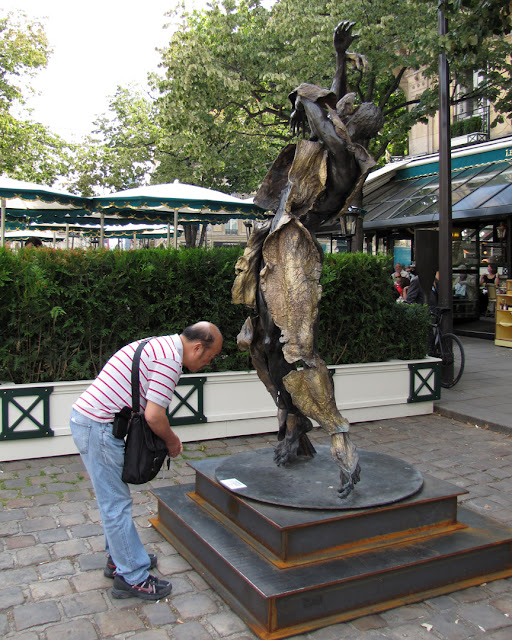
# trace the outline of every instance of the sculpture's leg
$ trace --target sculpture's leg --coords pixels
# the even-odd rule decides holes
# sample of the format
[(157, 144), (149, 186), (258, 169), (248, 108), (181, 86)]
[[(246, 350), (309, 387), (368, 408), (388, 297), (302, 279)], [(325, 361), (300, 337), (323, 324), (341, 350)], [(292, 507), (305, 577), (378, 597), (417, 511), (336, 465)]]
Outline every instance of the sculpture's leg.
[(244, 324), (237, 338), (238, 347), (242, 350), (250, 350), (252, 361), (259, 377), (273, 398), (278, 410), (278, 437), (279, 443), (276, 447), (274, 459), (278, 465), (287, 464), (299, 456), (313, 457), (315, 450), (306, 433), (312, 429), (312, 423), (294, 406), (290, 396), (283, 383), (283, 377), (295, 369), (294, 365), (289, 363), (284, 359), (280, 337), (280, 331), (273, 322), (261, 293), (257, 294), (259, 316), (255, 318), (248, 318)]
[(339, 491), (340, 498), (348, 496), (359, 479), (360, 472), (357, 449), (348, 436), (349, 423), (340, 413), (336, 406), (332, 381), (324, 362), (317, 356), (313, 368), (290, 372), (283, 380), (285, 387), (290, 394), (294, 404), (307, 416), (317, 421), (324, 430), (331, 435), (331, 453), (340, 470), (341, 485)]

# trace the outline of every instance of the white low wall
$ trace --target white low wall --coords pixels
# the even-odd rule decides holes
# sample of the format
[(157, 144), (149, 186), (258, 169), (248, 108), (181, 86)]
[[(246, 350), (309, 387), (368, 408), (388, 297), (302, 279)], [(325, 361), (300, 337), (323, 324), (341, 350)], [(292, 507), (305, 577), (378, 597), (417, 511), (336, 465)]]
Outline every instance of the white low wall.
[[(216, 373), (207, 375), (193, 374), (182, 376), (183, 380), (206, 377), (203, 390), (205, 422), (173, 427), (183, 442), (187, 442), (277, 431), (276, 408), (271, 397), (254, 371)], [(433, 399), (409, 403), (410, 379), (409, 363), (434, 363), (438, 361), (429, 358), (425, 360), (342, 365), (335, 367), (334, 380), (336, 398), (340, 411), (351, 423), (433, 413)], [(20, 439), (0, 439), (0, 461), (25, 459), (77, 453), (69, 431), (69, 416), (72, 405), (88, 385), (89, 381), (58, 382), (47, 386), (53, 388), (49, 401), (50, 427), (55, 436)], [(45, 385), (1, 385), (0, 392), (44, 389)], [(16, 435), (34, 429), (34, 423), (26, 416), (15, 429)], [(43, 402), (39, 402), (29, 413), (40, 422), (44, 422)], [(36, 396), (16, 396), (16, 400), (25, 410), (30, 407)], [(9, 424), (22, 413), (9, 403)], [(187, 413), (183, 408), (175, 416), (180, 418)], [(178, 387), (181, 394), (188, 387)], [(428, 398), (429, 394), (426, 388), (422, 393)], [(2, 434), (8, 429), (2, 424)], [(195, 403), (193, 396), (189, 403)]]

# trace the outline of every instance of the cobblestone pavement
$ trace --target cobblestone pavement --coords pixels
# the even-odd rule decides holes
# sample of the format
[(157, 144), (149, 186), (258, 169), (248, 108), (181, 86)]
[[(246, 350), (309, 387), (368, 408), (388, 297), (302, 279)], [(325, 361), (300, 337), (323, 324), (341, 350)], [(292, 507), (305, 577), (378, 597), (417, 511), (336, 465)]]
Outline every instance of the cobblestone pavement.
[[(98, 512), (88, 478), (78, 455), (0, 463), (0, 638), (22, 640), (92, 640), (108, 638), (143, 640), (256, 640), (254, 633), (148, 523), (156, 508), (156, 499), (144, 488), (133, 489), (134, 515), (147, 550), (159, 555), (158, 575), (172, 578), (172, 596), (158, 603), (144, 603), (137, 599), (113, 600), (109, 593), (110, 581), (102, 575), (105, 557)], [(512, 526), (512, 436), (487, 430), (434, 414), (427, 416), (354, 424), (352, 435), (358, 447), (397, 456), (415, 465), (420, 471), (447, 480), (469, 491), (458, 500), (472, 509)], [(300, 640), (406, 639), (415, 640), (510, 640), (512, 636), (512, 578), (489, 583), (297, 636)], [(193, 473), (186, 460), (223, 455), (274, 445), (274, 435), (233, 438), (185, 445), (185, 452), (151, 484), (152, 487), (193, 482)], [(329, 442), (319, 431), (312, 436), (317, 443)]]

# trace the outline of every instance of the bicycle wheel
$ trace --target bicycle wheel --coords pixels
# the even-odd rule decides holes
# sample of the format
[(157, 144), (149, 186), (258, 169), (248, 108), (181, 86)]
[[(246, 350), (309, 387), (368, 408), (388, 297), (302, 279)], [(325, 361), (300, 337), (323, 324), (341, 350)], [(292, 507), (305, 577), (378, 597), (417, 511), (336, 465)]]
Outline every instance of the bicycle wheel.
[(458, 337), (451, 333), (447, 333), (441, 337), (441, 352), (440, 356), (442, 360), (442, 375), (441, 386), (445, 388), (450, 388), (457, 384), (463, 373), (465, 361), (464, 351), (461, 343)]

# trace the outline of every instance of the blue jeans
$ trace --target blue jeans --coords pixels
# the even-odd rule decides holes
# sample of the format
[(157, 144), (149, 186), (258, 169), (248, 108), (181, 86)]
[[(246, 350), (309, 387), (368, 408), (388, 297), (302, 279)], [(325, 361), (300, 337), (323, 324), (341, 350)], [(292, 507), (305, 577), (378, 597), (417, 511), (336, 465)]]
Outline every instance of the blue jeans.
[(71, 433), (91, 480), (96, 496), (102, 522), (107, 553), (111, 555), (119, 573), (130, 584), (137, 584), (146, 579), (150, 565), (150, 559), (141, 542), (132, 517), (132, 501), (129, 486), (121, 480), (124, 457), (124, 441), (116, 438), (112, 435), (112, 424), (105, 424), (93, 420), (72, 409), (70, 420)]

